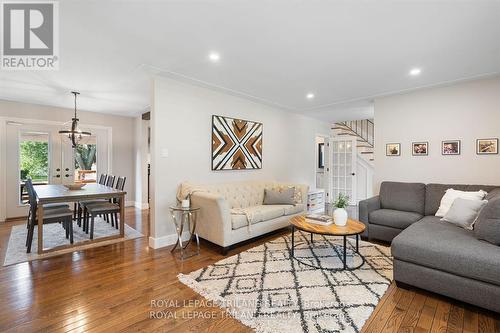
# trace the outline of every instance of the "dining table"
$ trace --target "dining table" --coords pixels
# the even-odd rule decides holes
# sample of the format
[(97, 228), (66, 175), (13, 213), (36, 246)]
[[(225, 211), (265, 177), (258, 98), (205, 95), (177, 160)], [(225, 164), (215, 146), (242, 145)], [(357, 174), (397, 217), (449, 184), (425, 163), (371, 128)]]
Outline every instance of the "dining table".
[[(120, 223), (119, 232), (115, 235), (97, 238), (92, 240), (85, 241), (85, 243), (92, 243), (104, 241), (117, 238), (124, 238), (125, 222), (124, 209), (126, 192), (103, 185), (95, 183), (89, 183), (80, 189), (70, 189), (64, 185), (60, 184), (38, 185), (34, 187), (37, 203), (37, 217), (38, 221), (43, 221), (44, 211), (43, 205), (53, 203), (64, 203), (117, 198), (120, 208), (119, 215), (119, 219)], [(59, 250), (63, 248), (76, 246), (83, 244), (81, 242), (70, 245), (60, 246), (56, 248), (44, 249), (43, 244), (43, 223), (38, 223), (38, 254)]]

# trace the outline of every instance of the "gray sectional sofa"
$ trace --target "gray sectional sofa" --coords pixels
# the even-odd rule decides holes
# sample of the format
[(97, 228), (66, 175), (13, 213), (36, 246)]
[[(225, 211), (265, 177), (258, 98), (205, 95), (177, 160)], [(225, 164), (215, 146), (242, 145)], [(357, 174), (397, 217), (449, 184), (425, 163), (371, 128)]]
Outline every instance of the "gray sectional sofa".
[[(482, 307), (500, 313), (500, 188), (493, 186), (408, 183), (383, 182), (378, 196), (359, 202), (359, 218), (367, 227), (364, 237), (392, 242), (391, 248), (394, 259), (394, 280), (398, 283), (411, 285)], [(490, 193), (486, 196), (488, 203), (481, 212), (473, 230), (467, 230), (447, 222), (443, 222), (435, 215), (445, 191), (450, 188), (465, 191), (477, 191), (481, 189)]]

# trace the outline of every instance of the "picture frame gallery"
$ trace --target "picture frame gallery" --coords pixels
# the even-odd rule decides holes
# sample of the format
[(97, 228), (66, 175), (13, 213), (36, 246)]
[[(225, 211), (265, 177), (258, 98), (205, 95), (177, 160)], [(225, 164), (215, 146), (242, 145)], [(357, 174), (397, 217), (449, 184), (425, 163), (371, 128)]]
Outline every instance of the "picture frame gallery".
[[(476, 155), (499, 155), (499, 138), (485, 138), (483, 139), (476, 139)], [(461, 140), (457, 139), (451, 140), (443, 140), (441, 143), (441, 155), (446, 156), (461, 155)], [(429, 156), (429, 142), (425, 141), (416, 141), (411, 143), (411, 148), (412, 156)], [(386, 156), (401, 156), (401, 143), (386, 143)]]

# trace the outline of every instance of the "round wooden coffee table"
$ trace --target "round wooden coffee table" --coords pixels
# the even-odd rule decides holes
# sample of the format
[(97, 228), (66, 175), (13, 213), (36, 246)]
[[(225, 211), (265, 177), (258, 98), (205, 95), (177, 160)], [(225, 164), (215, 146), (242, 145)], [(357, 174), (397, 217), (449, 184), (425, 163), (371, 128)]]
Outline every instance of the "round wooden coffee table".
[[(321, 267), (314, 266), (304, 262), (294, 256), (295, 240), (294, 234), (296, 229), (306, 232), (311, 233), (311, 245), (313, 242), (313, 234), (318, 234), (328, 236), (339, 236), (343, 237), (343, 258), (341, 258), (343, 265), (343, 269), (336, 269), (322, 268), (334, 271), (341, 270), (354, 270), (359, 268), (364, 265), (365, 259), (359, 252), (359, 235), (365, 231), (366, 227), (363, 223), (349, 218), (345, 226), (338, 226), (334, 224), (326, 226), (308, 222), (305, 216), (295, 216), (290, 219), (290, 223), (292, 227), (292, 234), (291, 257), (303, 264), (315, 268), (321, 268)], [(356, 236), (356, 245), (355, 252), (361, 259), (361, 263), (355, 267), (348, 267), (346, 258), (347, 256), (347, 236)]]

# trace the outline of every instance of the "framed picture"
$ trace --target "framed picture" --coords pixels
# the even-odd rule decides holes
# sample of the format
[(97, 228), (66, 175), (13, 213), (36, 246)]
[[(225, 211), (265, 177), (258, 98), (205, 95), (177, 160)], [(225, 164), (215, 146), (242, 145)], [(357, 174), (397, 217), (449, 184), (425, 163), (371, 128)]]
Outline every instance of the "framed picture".
[(324, 143), (318, 143), (318, 168), (323, 169), (324, 167)]
[(442, 155), (460, 155), (461, 147), (461, 141), (459, 140), (445, 140), (447, 141), (442, 141)]
[(212, 170), (216, 171), (221, 170), (237, 170), (262, 169), (262, 152), (263, 124), (258, 122), (245, 120), (222, 116), (212, 115)]
[(386, 145), (386, 156), (400, 156), (401, 152), (401, 147), (400, 143), (389, 143), (387, 144)]
[(498, 147), (499, 139), (497, 138), (492, 138), (488, 139), (477, 139), (476, 144), (476, 152), (479, 156), (480, 155), (498, 154)]
[(428, 154), (428, 142), (413, 142), (412, 145), (412, 155), (415, 156), (427, 156)]

